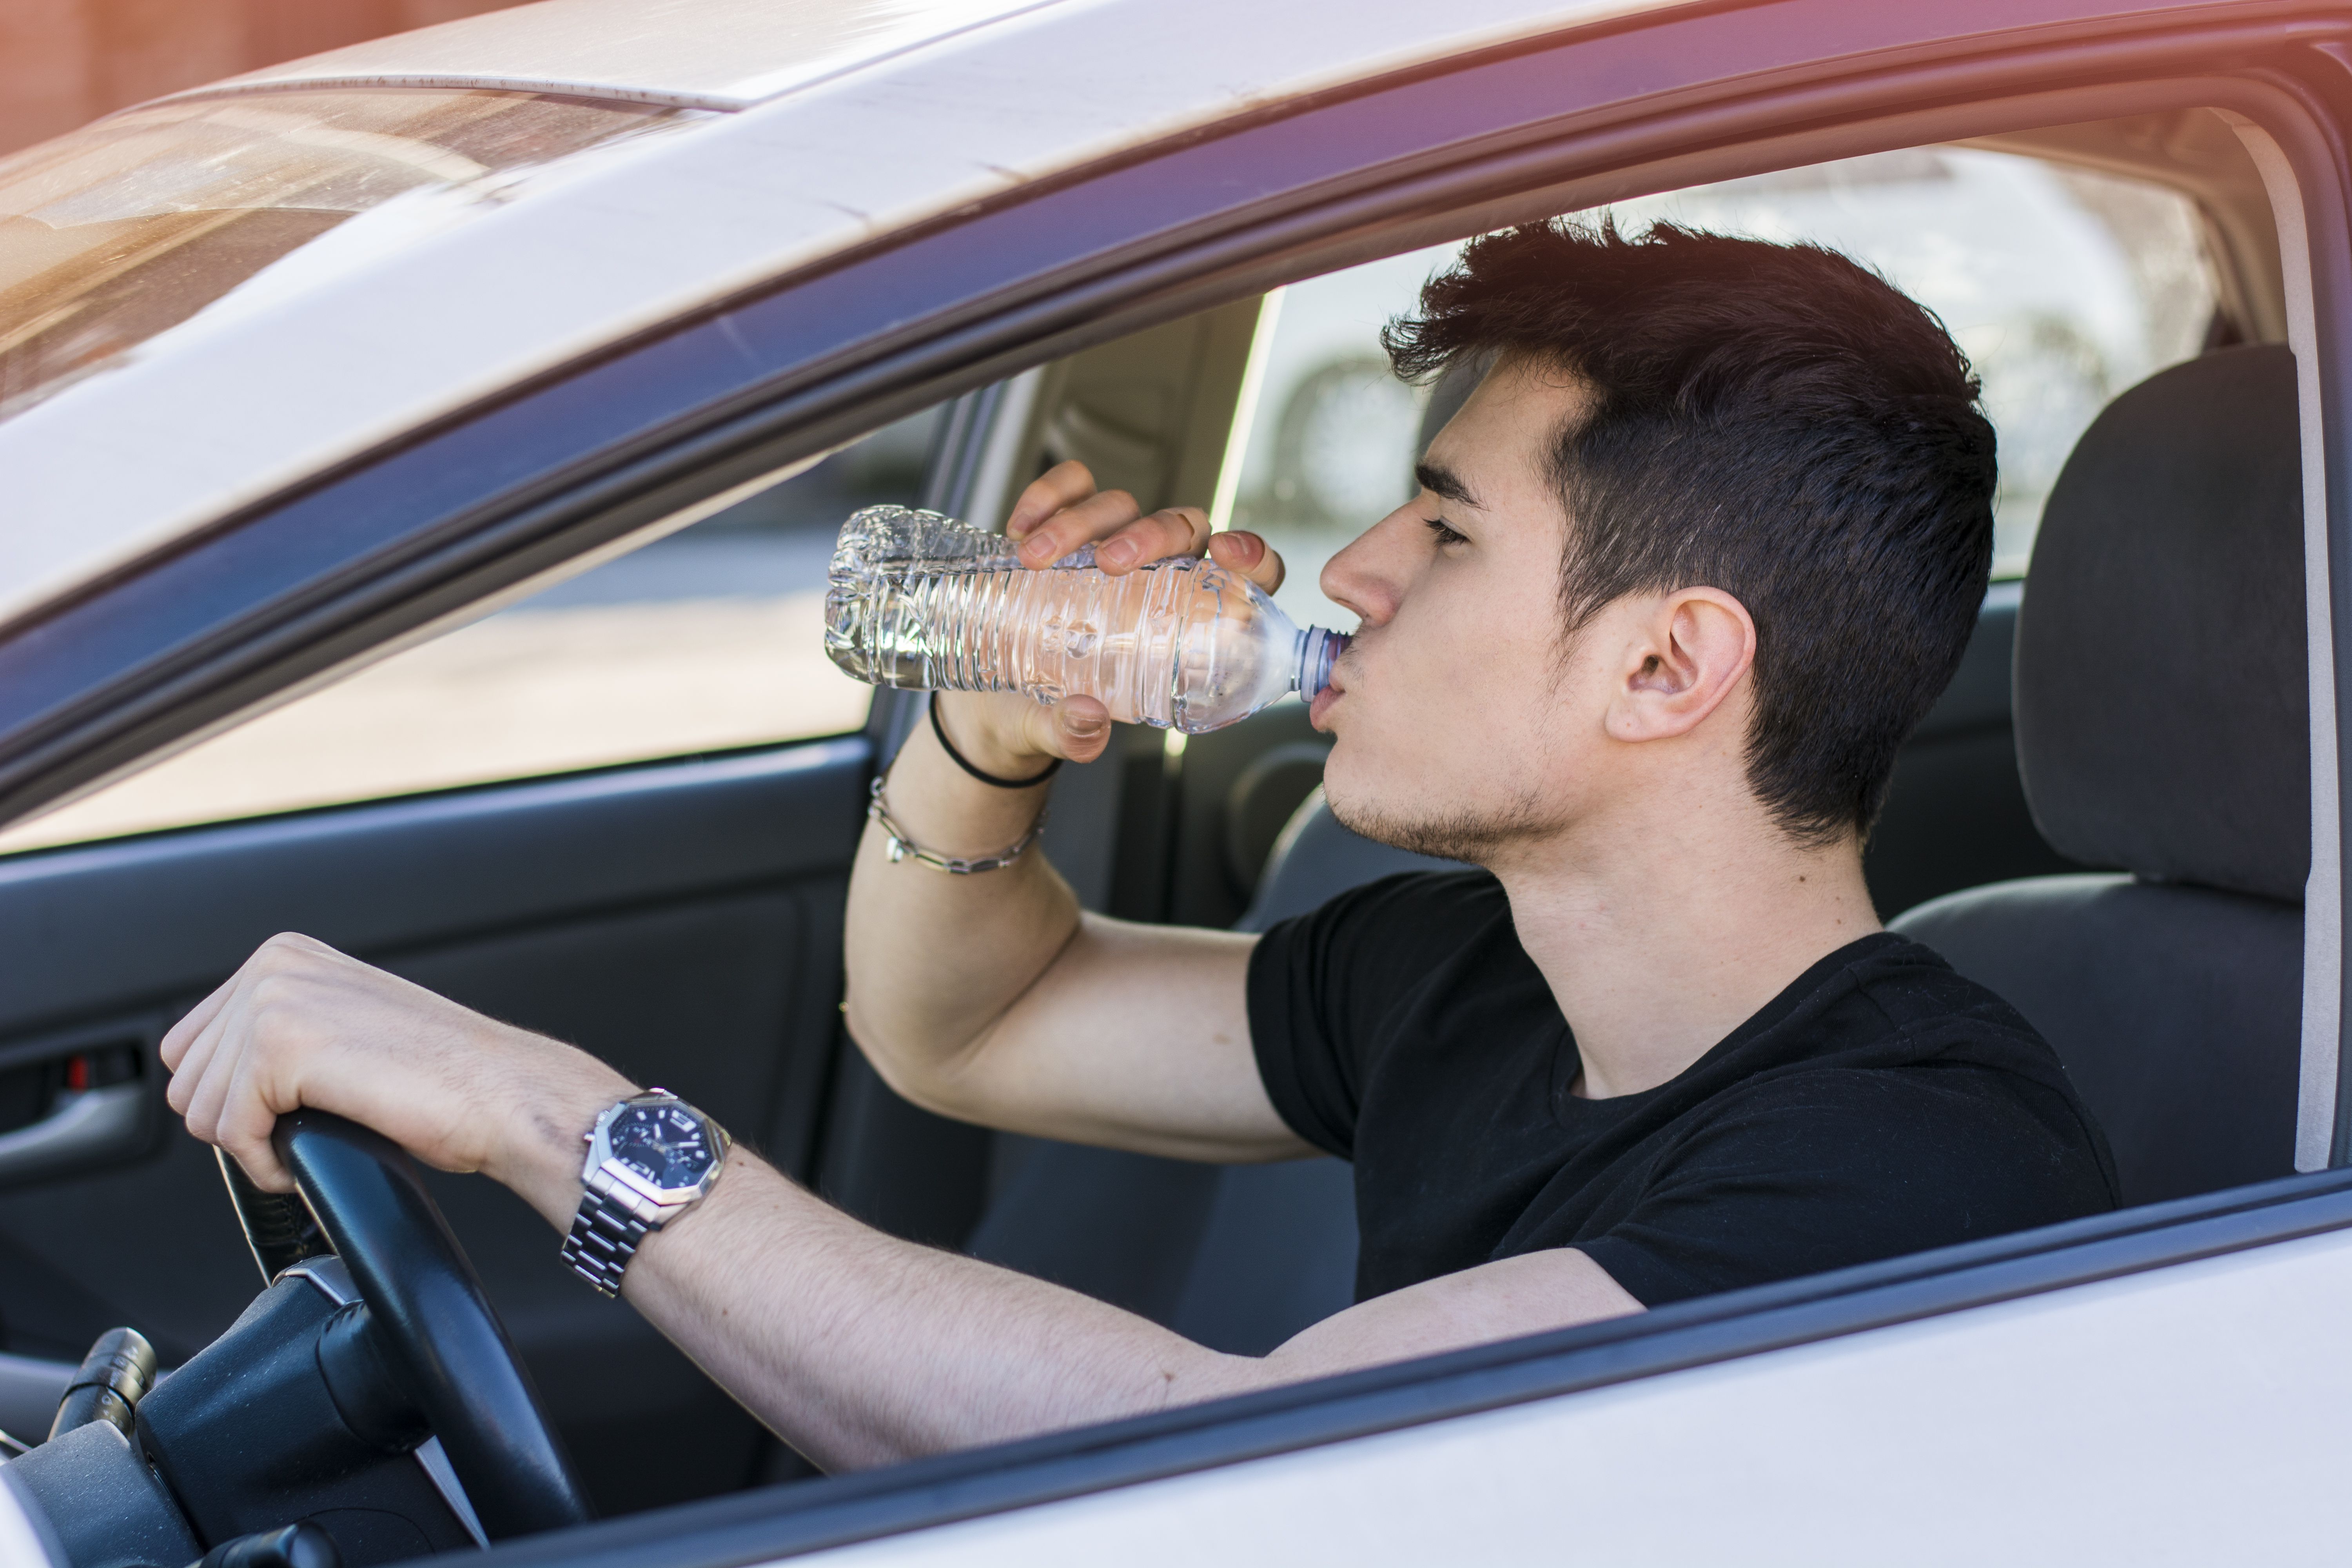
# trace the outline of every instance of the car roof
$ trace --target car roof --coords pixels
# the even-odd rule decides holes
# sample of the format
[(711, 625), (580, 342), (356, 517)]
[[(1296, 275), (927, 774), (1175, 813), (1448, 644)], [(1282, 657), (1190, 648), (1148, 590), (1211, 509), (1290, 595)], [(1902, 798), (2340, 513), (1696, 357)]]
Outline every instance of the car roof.
[(266, 308), (204, 314), (0, 424), (0, 628), (226, 516), (535, 376), (840, 253), (1045, 178), (1214, 123), (1476, 50), (1691, 3), (1681, 0), (1357, 0), (1267, 6), (1252, 0), (933, 0), (884, 5), (874, 0), (546, 0), (252, 75), (205, 91), (262, 97), (301, 87), (525, 86), (733, 109), (681, 132), (598, 149), (579, 170), (266, 301)]
[(258, 70), (173, 97), (255, 89), (346, 85), (460, 86), (548, 91), (723, 110), (740, 109), (969, 28), (1064, 4), (1066, 0), (940, 0), (912, 5), (900, 0), (544, 0), (394, 35)]

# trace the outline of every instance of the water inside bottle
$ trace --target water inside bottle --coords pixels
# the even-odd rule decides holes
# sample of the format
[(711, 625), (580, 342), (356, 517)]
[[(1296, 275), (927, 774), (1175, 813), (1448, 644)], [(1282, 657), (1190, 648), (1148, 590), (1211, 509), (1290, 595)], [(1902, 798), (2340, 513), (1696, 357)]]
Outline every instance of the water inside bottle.
[(1094, 567), (1089, 548), (1043, 572), (1022, 568), (1010, 542), (936, 514), (878, 507), (851, 518), (835, 555), (827, 598), (827, 652), (845, 671), (877, 684), (918, 689), (1023, 692), (1046, 703), (1081, 693), (1099, 699), (1117, 721), (1200, 731), (1235, 721), (1294, 689), (1318, 690), (1344, 638), (1315, 627), (1302, 633), (1254, 584), (1213, 563), (1183, 556), (1112, 577)]

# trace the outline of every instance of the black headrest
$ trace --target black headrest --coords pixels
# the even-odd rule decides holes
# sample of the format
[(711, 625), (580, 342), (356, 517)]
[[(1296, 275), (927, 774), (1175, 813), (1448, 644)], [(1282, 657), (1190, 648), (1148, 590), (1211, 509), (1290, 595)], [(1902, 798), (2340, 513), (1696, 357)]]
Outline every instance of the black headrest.
[(2121, 868), (2150, 880), (2188, 883), (2300, 901), (2309, 864), (2308, 711), (2299, 439), (2294, 361), (2283, 345), (2256, 345), (2217, 352), (2158, 374), (2116, 398), (2082, 437), (2050, 496), (2033, 551), (2017, 630), (2014, 711), (2021, 770), (2035, 823), (2054, 848), (2089, 865)]

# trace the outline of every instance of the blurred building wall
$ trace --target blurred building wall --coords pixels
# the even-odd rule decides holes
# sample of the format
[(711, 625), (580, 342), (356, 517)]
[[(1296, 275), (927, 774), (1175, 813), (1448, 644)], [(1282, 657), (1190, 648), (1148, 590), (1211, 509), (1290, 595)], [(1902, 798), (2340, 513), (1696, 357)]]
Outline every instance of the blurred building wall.
[(117, 108), (211, 80), (373, 37), (503, 7), (519, 0), (0, 0), (0, 154), (55, 135)]

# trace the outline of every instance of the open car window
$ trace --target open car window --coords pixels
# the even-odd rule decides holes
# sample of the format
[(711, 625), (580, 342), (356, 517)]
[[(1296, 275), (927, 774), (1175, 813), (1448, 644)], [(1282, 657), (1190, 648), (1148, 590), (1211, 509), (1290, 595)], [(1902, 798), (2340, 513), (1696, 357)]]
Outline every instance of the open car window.
[(860, 505), (917, 500), (939, 415), (933, 410), (893, 425), (796, 477), (695, 524), (262, 715), (90, 796), (0, 833), (0, 853), (664, 758), (725, 751), (855, 731), (865, 721), (873, 692), (837, 670), (822, 651), (822, 608), (826, 570), (841, 519)]
[[(835, 527), (855, 505), (915, 500), (938, 417), (929, 414), (894, 426), (761, 497), (486, 619), (396, 656), (86, 799), (0, 834), (1, 852), (843, 732), (862, 723), (870, 695), (824, 661), (818, 633), (823, 576)], [(1936, 146), (1835, 162), (1643, 198), (1597, 214), (1633, 230), (1658, 221), (1828, 245), (1876, 268), (1941, 316), (1978, 365), (2001, 445), (1995, 575), (2021, 575), (2046, 494), (2074, 440), (2114, 394), (2229, 333), (2195, 203), (2168, 188), (2009, 152)], [(1346, 626), (1352, 618), (1317, 586), (1325, 561), (1410, 493), (1427, 391), (1397, 382), (1380, 353), (1379, 331), (1459, 249), (1447, 245), (1332, 273), (1284, 289), (1260, 312), (1235, 445), (1192, 488), (1220, 489), (1219, 521), (1264, 532), (1289, 561), (1283, 606), (1303, 623)], [(229, 193), (262, 213), (341, 189), (322, 172), (295, 179), (296, 155), (388, 157), (383, 132), (215, 123), (198, 116), (196, 130), (247, 136), (220, 156), (266, 163)], [(502, 124), (520, 136), (528, 102), (505, 95), (460, 95), (438, 112), (477, 140)], [(1154, 491), (1177, 472), (1127, 473), (1116, 444), (1090, 457), (1106, 482)], [(58, 185), (63, 170), (20, 170), (12, 188)], [(365, 210), (382, 181), (362, 180), (338, 210)], [(181, 201), (227, 201), (209, 185)]]
[[(2076, 438), (2115, 395), (2232, 332), (2217, 313), (2219, 292), (2196, 203), (2164, 186), (2011, 153), (1946, 145), (1903, 150), (1671, 192), (1587, 214), (1634, 233), (1661, 221), (1780, 241), (1812, 240), (1871, 266), (1940, 316), (1977, 367), (2000, 441), (2001, 484), (1996, 501), (1996, 577), (2023, 576), (2043, 502)], [(1281, 600), (1296, 619), (1346, 625), (1316, 584), (1322, 563), (1363, 528), (1407, 499), (1425, 393), (1391, 376), (1377, 339), (1383, 321), (1412, 308), (1422, 281), (1459, 249), (1449, 245), (1382, 260), (1289, 287), (1276, 307), (1230, 521), (1268, 536), (1291, 565)]]

